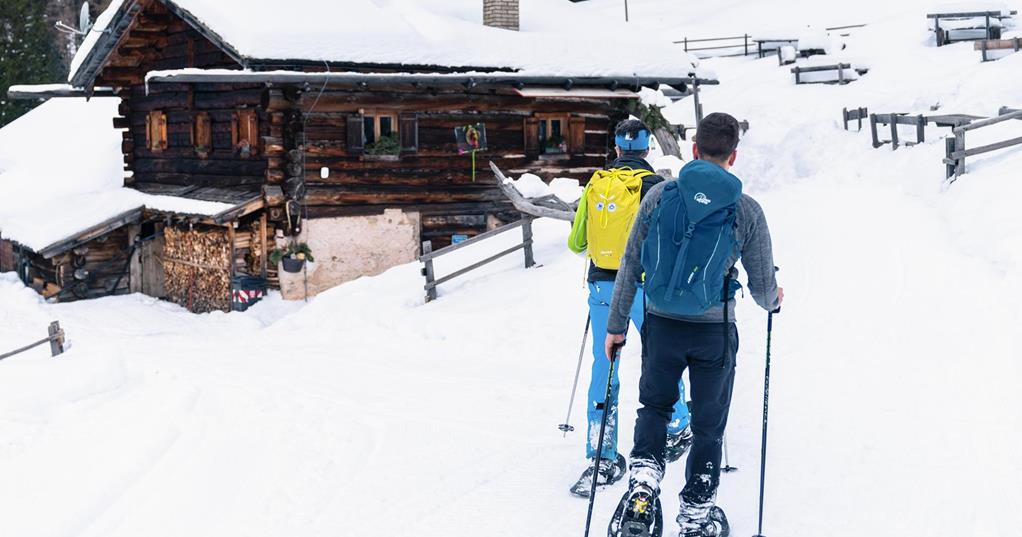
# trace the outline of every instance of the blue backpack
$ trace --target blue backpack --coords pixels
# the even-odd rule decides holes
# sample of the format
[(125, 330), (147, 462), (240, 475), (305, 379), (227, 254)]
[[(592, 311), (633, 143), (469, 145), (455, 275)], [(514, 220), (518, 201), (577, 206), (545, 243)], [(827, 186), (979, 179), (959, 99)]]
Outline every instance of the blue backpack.
[(694, 160), (684, 166), (678, 180), (668, 182), (651, 217), (648, 233), (642, 248), (641, 259), (645, 277), (644, 289), (651, 310), (673, 316), (698, 316), (714, 306), (732, 298), (740, 285), (730, 277), (728, 261), (738, 249), (735, 233), (737, 205), (742, 193), (742, 185), (739, 179), (719, 166), (706, 161)]

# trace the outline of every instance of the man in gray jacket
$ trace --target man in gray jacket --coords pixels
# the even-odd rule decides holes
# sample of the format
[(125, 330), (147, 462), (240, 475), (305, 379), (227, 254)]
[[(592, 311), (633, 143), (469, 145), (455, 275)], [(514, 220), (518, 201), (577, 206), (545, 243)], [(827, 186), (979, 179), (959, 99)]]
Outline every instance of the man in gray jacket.
[[(734, 324), (734, 299), (729, 297), (726, 289), (717, 303), (699, 315), (690, 317), (675, 316), (647, 307), (647, 318), (642, 332), (643, 358), (638, 413), (630, 464), (630, 488), (625, 500), (625, 517), (635, 516), (638, 520), (659, 494), (659, 486), (664, 470), (663, 450), (667, 422), (679, 396), (678, 383), (684, 371), (689, 370), (694, 442), (688, 457), (686, 471), (687, 482), (681, 494), (681, 505), (678, 517), (682, 537), (723, 537), (730, 533), (726, 518), (715, 502), (720, 470), (722, 438), (727, 421), (733, 386), (739, 334)], [(777, 286), (769, 231), (763, 211), (757, 201), (742, 193), (736, 204), (734, 238), (738, 248), (724, 266), (733, 267), (740, 258), (748, 274), (748, 287), (757, 304), (770, 312), (778, 309), (783, 298), (783, 290)], [(615, 346), (623, 344), (633, 298), (643, 273), (641, 256), (652, 218), (668, 182), (654, 186), (643, 199), (620, 266), (611, 303), (605, 344), (610, 357)], [(738, 181), (727, 172), (737, 159), (739, 123), (731, 115), (716, 113), (708, 116), (699, 124), (693, 150), (703, 169)], [(737, 269), (731, 268), (729, 281), (737, 277)], [(685, 184), (687, 173), (684, 169), (678, 181)]]

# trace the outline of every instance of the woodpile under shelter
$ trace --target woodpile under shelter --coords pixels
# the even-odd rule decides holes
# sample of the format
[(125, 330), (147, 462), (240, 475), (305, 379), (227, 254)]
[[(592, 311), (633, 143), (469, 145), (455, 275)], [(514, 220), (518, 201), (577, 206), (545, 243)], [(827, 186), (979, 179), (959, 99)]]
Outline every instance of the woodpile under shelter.
[[(229, 310), (237, 277), (259, 277), (294, 299), (416, 259), (424, 239), (442, 247), (456, 236), (472, 236), (521, 217), (489, 176), (485, 162), (491, 160), (509, 173), (585, 179), (612, 155), (612, 131), (642, 87), (669, 86), (681, 92), (700, 79), (693, 61), (671, 44), (645, 46), (641, 55), (622, 50), (594, 35), (588, 43), (576, 35), (507, 30), (424, 12), (407, 13), (369, 1), (297, 0), (289, 11), (268, 0), (115, 0), (90, 32), (74, 60), (67, 87), (17, 88), (18, 96), (82, 101), (81, 97), (117, 101), (105, 127), (119, 134), (117, 190), (139, 196), (129, 207), (109, 208), (50, 243), (23, 241), (0, 222), (0, 270), (14, 270), (46, 296), (66, 300), (134, 291), (172, 300), (196, 311)], [(316, 260), (299, 279), (285, 277), (269, 259), (270, 251), (294, 241), (308, 244)]]

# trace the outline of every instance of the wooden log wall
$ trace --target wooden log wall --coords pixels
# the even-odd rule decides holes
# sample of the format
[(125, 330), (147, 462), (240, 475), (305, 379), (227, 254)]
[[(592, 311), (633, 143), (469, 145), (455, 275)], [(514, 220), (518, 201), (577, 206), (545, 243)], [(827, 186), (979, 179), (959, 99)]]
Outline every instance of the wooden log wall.
[(0, 272), (9, 272), (16, 271), (18, 267), (18, 258), (15, 252), (15, 246), (13, 242), (5, 239), (0, 238)]
[[(295, 159), (283, 150), (291, 133), (296, 109), (301, 115), (304, 128), (305, 158), (303, 207), (308, 217), (317, 218), (381, 213), (388, 206), (422, 213), (423, 240), (433, 240), (435, 247), (446, 245), (453, 234), (473, 235), (486, 230), (491, 215), (514, 219), (515, 215), (506, 199), (493, 184), (485, 165), (489, 159), (515, 174), (530, 171), (548, 176), (572, 176), (584, 180), (608, 160), (611, 122), (623, 115), (616, 103), (597, 100), (534, 100), (483, 89), (479, 94), (459, 90), (433, 93), (409, 88), (403, 91), (329, 90), (320, 95), (317, 89), (303, 93), (285, 89), (268, 89), (264, 103), (272, 125), (283, 125), (282, 149), (276, 155), (269, 150), (276, 140), (268, 140), (268, 182), (275, 183), (293, 176)], [(362, 120), (361, 112), (370, 108), (398, 115), (400, 128), (416, 127), (417, 143), (414, 151), (404, 150), (397, 156), (372, 156), (351, 147), (346, 138), (360, 127), (348, 122)], [(535, 134), (526, 127), (536, 113), (565, 114), (565, 137), (571, 121), (582, 126), (570, 155), (540, 156), (526, 146), (526, 137)], [(471, 155), (459, 155), (453, 129), (474, 123), (485, 123), (488, 149), (477, 154), (476, 177), (473, 182)], [(322, 178), (319, 171), (326, 166), (330, 171), (329, 178)]]
[[(232, 131), (238, 109), (258, 109), (263, 91), (261, 85), (159, 85), (148, 95), (143, 80), (149, 71), (188, 68), (241, 68), (238, 64), (211, 42), (169, 11), (159, 2), (149, 0), (99, 75), (96, 85), (118, 87), (121, 98), (120, 116), (113, 119), (114, 128), (122, 130), (122, 151), (127, 172), (126, 185), (143, 183), (180, 186), (216, 187), (254, 193), (258, 191), (265, 179), (266, 161), (260, 154), (245, 157), (233, 146)], [(167, 149), (153, 152), (147, 145), (146, 119), (151, 111), (164, 112), (167, 123)], [(196, 113), (208, 113), (212, 134), (212, 147), (202, 151), (193, 139)], [(260, 118), (260, 136), (270, 135), (265, 116)]]

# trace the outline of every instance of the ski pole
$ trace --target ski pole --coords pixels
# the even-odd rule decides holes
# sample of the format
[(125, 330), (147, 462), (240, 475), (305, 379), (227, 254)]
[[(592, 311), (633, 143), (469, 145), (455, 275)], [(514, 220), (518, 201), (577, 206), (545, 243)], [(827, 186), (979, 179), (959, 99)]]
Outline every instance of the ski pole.
[(585, 346), (589, 331), (592, 317), (588, 316), (587, 317), (577, 364), (574, 380), (565, 421), (557, 427), (563, 432), (565, 438), (567, 433), (575, 430), (570, 424), (570, 418), (575, 397), (582, 363), (585, 350)]
[(723, 436), (723, 445), (724, 465), (721, 471), (725, 473), (730, 473), (738, 470), (738, 468), (730, 465), (729, 460), (727, 440), (726, 433)]
[(594, 459), (594, 467), (592, 484), (590, 494), (586, 524), (584, 537), (589, 537), (590, 526), (596, 494), (599, 465), (602, 458), (602, 451), (604, 444), (604, 437), (612, 388), (612, 381), (616, 362), (625, 343), (623, 341), (612, 346), (609, 358), (610, 362), (607, 385), (603, 407), (603, 412), (599, 435), (599, 441)]
[(764, 380), (764, 397), (761, 454), (760, 488), (759, 501), (759, 512), (758, 533), (753, 537), (764, 537), (762, 533), (766, 460), (768, 419), (770, 369), (772, 322), (773, 314), (780, 311), (779, 307), (778, 309), (768, 313), (765, 375)]

